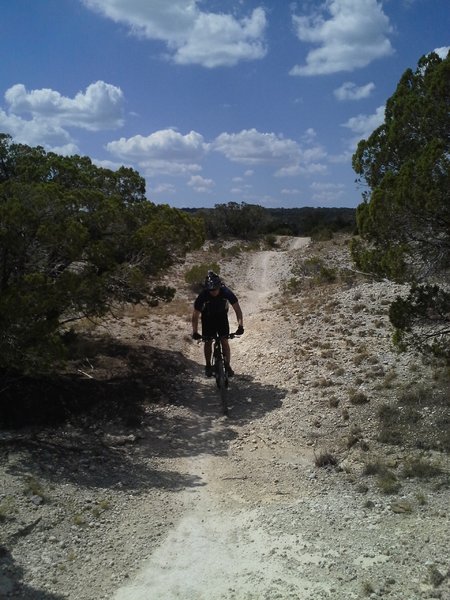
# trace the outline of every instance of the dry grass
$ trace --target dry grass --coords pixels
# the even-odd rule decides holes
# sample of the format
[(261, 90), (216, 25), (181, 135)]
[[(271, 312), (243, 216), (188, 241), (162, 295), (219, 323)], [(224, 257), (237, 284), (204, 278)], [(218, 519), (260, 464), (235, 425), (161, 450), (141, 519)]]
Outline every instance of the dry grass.
[(365, 463), (363, 470), (363, 475), (377, 475), (385, 473), (388, 469), (386, 465), (382, 460), (376, 459), (376, 460)]
[(392, 388), (392, 386), (394, 382), (398, 377), (398, 376), (397, 372), (393, 369), (391, 369), (385, 376), (384, 380), (382, 384), (384, 388), (388, 389)]
[(363, 475), (376, 477), (376, 483), (380, 492), (387, 495), (395, 494), (401, 489), (401, 485), (396, 476), (382, 460), (376, 459), (378, 460), (366, 462), (363, 471)]
[(318, 467), (322, 467), (335, 466), (338, 464), (338, 460), (330, 451), (324, 451), (315, 456), (315, 465)]
[(377, 479), (377, 485), (380, 492), (386, 495), (392, 495), (397, 493), (401, 490), (401, 485), (396, 476), (392, 472), (388, 471), (381, 475)]
[(383, 404), (378, 408), (379, 428), (379, 434), (378, 438), (380, 442), (395, 445), (402, 444), (408, 447), (424, 450), (436, 450), (450, 452), (450, 399), (447, 382), (444, 387), (435, 388), (424, 384), (412, 386), (399, 391), (397, 400), (388, 404)]
[(361, 585), (362, 594), (365, 596), (369, 596), (376, 591), (375, 590), (375, 589), (371, 582), (367, 581), (363, 581)]
[(327, 387), (332, 387), (334, 384), (335, 383), (331, 380), (324, 377), (321, 377), (316, 383), (315, 381), (315, 386), (324, 388)]
[(349, 389), (349, 400), (352, 405), (360, 405), (365, 404), (369, 402), (369, 400), (367, 396), (364, 392), (357, 390), (353, 389)]
[(426, 496), (423, 492), (418, 492), (414, 495), (416, 496), (417, 503), (418, 501), (419, 506), (425, 506), (428, 502), (428, 500)]
[(360, 312), (366, 308), (366, 305), (363, 303), (358, 303), (353, 306), (353, 312), (357, 313)]
[(361, 365), (360, 364), (368, 359), (370, 355), (366, 347), (364, 346), (360, 346), (357, 350), (355, 355), (353, 359), (353, 363), (357, 366)]
[(440, 572), (438, 568), (434, 565), (429, 565), (428, 568), (428, 580), (431, 585), (436, 588), (440, 586), (449, 574), (444, 574)]
[(0, 504), (0, 523), (8, 519), (14, 518), (14, 515), (17, 511), (14, 498), (10, 496), (6, 496)]
[(72, 519), (74, 525), (79, 526), (77, 527), (82, 527), (86, 526), (87, 522), (86, 518), (82, 515), (78, 513), (74, 515)]
[(328, 400), (328, 403), (331, 408), (337, 408), (339, 404), (340, 400), (335, 396), (330, 396)]
[(41, 482), (33, 476), (27, 476), (25, 479), (25, 483), (23, 491), (25, 495), (30, 496), (39, 496), (43, 501), (48, 499), (48, 497)]

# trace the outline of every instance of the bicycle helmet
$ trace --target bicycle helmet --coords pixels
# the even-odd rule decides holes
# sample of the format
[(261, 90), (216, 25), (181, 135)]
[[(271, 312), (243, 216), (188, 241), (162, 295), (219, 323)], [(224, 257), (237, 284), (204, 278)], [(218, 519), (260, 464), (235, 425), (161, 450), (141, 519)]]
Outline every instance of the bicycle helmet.
[(217, 274), (212, 271), (208, 271), (207, 278), (206, 276), (204, 286), (207, 291), (212, 290), (220, 288), (222, 284), (221, 280)]

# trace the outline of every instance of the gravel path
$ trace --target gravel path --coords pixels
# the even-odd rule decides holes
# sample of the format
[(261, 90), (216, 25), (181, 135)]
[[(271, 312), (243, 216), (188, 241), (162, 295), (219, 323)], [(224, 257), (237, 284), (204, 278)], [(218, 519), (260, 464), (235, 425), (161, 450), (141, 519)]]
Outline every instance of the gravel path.
[[(168, 394), (168, 402), (148, 408), (144, 426), (133, 434), (112, 432), (102, 439), (120, 462), (103, 487), (82, 485), (78, 479), (53, 482), (52, 502), (18, 503), (23, 526), (37, 522), (31, 532), (17, 536), (0, 575), (0, 596), (25, 599), (113, 600), (345, 600), (364, 597), (409, 600), (450, 599), (448, 552), (448, 455), (434, 447), (420, 453), (420, 458), (440, 467), (439, 475), (430, 478), (400, 477), (400, 473), (415, 451), (406, 437), (403, 445), (379, 444), (378, 414), (380, 406), (395, 402), (397, 390), (417, 379), (432, 388), (438, 371), (411, 355), (398, 355), (392, 350), (386, 314), (387, 301), (402, 289), (385, 282), (311, 287), (306, 285), (292, 297), (281, 290), (301, 260), (319, 254), (328, 264), (345, 265), (348, 259), (345, 243), (335, 242), (317, 248), (304, 239), (285, 238), (278, 250), (242, 254), (238, 259), (224, 261), (220, 274), (239, 296), (245, 319), (245, 335), (231, 343), (235, 376), (230, 388), (230, 418), (220, 417), (220, 402), (212, 382), (203, 377), (202, 347), (189, 340), (189, 316), (162, 315), (140, 326), (140, 335), (180, 354), (175, 363), (184, 376)], [(15, 485), (23, 454), (9, 452), (6, 485)], [(421, 423), (435, 425), (433, 408), (422, 406)], [(6, 521), (9, 536), (19, 529), (18, 518)], [(386, 490), (385, 474), (394, 473), (396, 486)], [(367, 399), (360, 404), (349, 400), (357, 391)], [(116, 335), (137, 335), (122, 327)], [(89, 514), (84, 524), (73, 516)], [(106, 454), (103, 467), (109, 466), (112, 454)], [(11, 495), (3, 488), (3, 505)], [(25, 518), (23, 510), (27, 507), (34, 515)]]

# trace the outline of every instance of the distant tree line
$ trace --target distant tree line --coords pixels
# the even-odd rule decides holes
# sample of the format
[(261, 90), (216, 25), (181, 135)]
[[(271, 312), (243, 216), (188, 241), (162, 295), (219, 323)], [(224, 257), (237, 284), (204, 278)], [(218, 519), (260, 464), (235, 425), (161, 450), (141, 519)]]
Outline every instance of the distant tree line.
[(283, 235), (306, 236), (329, 238), (336, 232), (354, 232), (356, 225), (356, 218), (355, 209), (349, 208), (313, 208), (309, 207), (295, 208), (266, 208), (253, 204), (231, 202), (224, 204), (218, 204), (213, 208), (191, 209), (183, 209), (189, 213), (201, 217), (204, 222), (207, 239), (227, 238), (232, 237), (244, 239), (254, 239), (268, 234)]

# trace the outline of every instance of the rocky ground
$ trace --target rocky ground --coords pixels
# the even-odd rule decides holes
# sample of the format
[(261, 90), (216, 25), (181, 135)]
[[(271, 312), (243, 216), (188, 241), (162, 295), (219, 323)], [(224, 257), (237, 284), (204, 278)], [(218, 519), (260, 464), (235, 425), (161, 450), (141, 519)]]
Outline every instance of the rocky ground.
[[(394, 600), (449, 599), (449, 422), (448, 369), (411, 353), (397, 354), (392, 346), (387, 311), (390, 300), (403, 289), (390, 283), (370, 281), (352, 271), (345, 238), (318, 243), (284, 237), (277, 248), (237, 253), (235, 245), (223, 250), (210, 246), (191, 256), (170, 275), (179, 283), (175, 302), (152, 310), (128, 309), (118, 319), (98, 325), (91, 333), (94, 338), (106, 334), (116, 341), (94, 360), (87, 349), (75, 366), (82, 395), (101, 390), (103, 401), (89, 416), (80, 414), (63, 426), (0, 431), (0, 544), (0, 597), (21, 599), (216, 600), (388, 598)], [(189, 339), (192, 293), (182, 279), (189, 266), (218, 258), (224, 280), (238, 293), (245, 317), (245, 335), (231, 343), (236, 374), (229, 389), (230, 417), (222, 417), (214, 383), (203, 376), (202, 347)]]

